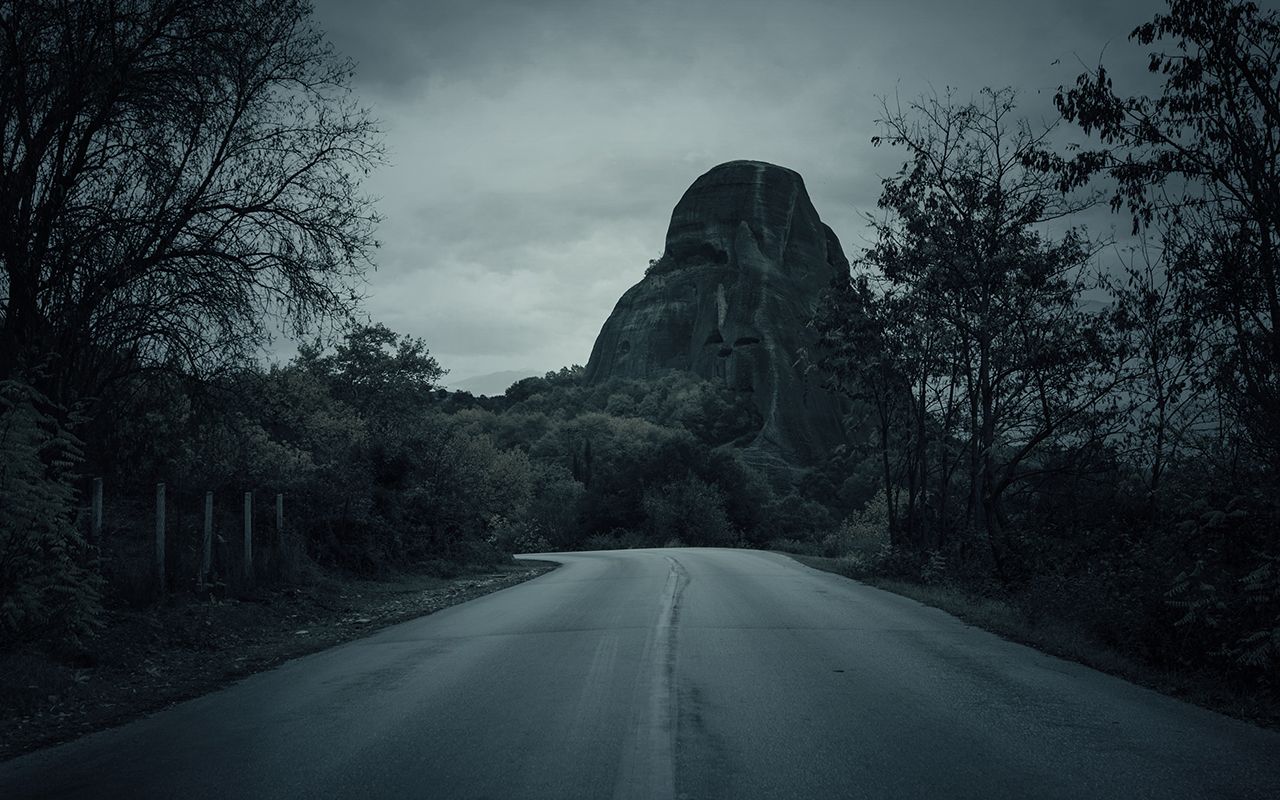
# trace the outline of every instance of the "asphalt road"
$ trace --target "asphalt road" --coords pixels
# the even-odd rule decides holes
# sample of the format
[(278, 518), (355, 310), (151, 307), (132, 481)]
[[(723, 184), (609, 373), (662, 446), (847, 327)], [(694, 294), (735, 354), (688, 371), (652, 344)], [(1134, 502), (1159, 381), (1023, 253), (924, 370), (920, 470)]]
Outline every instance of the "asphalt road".
[(1280, 733), (1264, 731), (1000, 639), (912, 601), (804, 567), (782, 556), (752, 551), (676, 549), (550, 555), (565, 566), (540, 578), (308, 657), (125, 726), (0, 764), (0, 798), (55, 797), (652, 798), (1216, 798), (1280, 798)]

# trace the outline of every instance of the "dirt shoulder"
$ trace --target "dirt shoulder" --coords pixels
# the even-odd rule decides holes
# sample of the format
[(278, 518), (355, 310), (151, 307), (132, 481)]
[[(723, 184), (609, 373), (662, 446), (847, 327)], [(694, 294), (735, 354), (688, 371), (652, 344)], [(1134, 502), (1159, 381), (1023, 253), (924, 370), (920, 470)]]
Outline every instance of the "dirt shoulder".
[(1181, 700), (1267, 728), (1280, 729), (1280, 698), (1225, 682), (1217, 675), (1154, 665), (1137, 659), (1099, 641), (1075, 624), (1053, 619), (1032, 620), (1013, 604), (996, 599), (976, 596), (952, 586), (929, 586), (881, 577), (865, 576), (854, 578), (846, 573), (840, 559), (783, 553), (796, 561), (813, 568), (837, 574), (945, 611), (974, 626), (1058, 657), (1073, 661)]
[(0, 655), (0, 760), (142, 717), (179, 701), (198, 696), (290, 659), (368, 635), (381, 628), (428, 614), (534, 578), (556, 567), (552, 562), (521, 562), (451, 579), (409, 574), (375, 581), (327, 574), (308, 586), (267, 588), (250, 597), (235, 599), (175, 599), (166, 605), (143, 610), (113, 609), (106, 614), (105, 627), (84, 652), (60, 660), (34, 649)]

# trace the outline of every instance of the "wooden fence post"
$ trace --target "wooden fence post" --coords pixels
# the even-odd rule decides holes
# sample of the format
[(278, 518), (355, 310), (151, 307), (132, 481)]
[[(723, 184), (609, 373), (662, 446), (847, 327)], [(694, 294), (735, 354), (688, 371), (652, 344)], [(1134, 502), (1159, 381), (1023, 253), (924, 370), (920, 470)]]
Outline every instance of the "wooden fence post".
[(165, 525), (165, 484), (161, 482), (156, 484), (155, 554), (159, 593), (164, 594), (166, 590)]
[(244, 492), (244, 537), (243, 541), (244, 551), (244, 578), (251, 581), (253, 577), (253, 556), (252, 533), (252, 492)]
[(205, 496), (204, 511), (204, 519), (200, 569), (198, 582), (200, 587), (204, 587), (209, 576), (211, 568), (212, 526), (213, 500), (213, 491), (207, 491)]
[(103, 516), (103, 478), (95, 477), (92, 483), (92, 495), (90, 543), (101, 546), (101, 540)]

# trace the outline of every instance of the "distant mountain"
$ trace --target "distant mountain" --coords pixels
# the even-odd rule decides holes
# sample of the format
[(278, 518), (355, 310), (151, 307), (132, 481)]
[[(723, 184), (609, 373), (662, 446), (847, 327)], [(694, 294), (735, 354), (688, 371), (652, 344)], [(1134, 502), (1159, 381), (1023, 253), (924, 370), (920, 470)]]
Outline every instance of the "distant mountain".
[(751, 464), (800, 466), (817, 462), (845, 439), (840, 402), (796, 367), (801, 351), (813, 345), (814, 336), (806, 326), (824, 289), (849, 268), (836, 234), (819, 219), (800, 175), (790, 169), (755, 161), (737, 161), (719, 165), (697, 179), (676, 205), (668, 228), (663, 256), (652, 264), (645, 277), (623, 295), (598, 336), (584, 377), (592, 385), (615, 377), (643, 379), (671, 370), (688, 371), (749, 396), (763, 419), (762, 428), (743, 454)]
[(446, 380), (447, 387), (456, 391), (465, 391), (478, 396), (498, 396), (504, 394), (507, 388), (521, 379), (533, 376), (540, 377), (545, 373), (530, 369), (528, 370), (508, 370), (479, 375), (460, 380)]

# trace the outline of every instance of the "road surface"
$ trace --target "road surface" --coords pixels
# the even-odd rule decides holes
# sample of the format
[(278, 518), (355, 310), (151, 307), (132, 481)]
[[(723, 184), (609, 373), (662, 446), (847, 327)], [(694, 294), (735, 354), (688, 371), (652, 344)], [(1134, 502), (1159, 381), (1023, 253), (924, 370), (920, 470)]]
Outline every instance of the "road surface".
[(0, 764), (0, 797), (351, 798), (924, 798), (1280, 798), (1280, 736), (1003, 640), (913, 601), (807, 568), (776, 554), (710, 548), (551, 554), (562, 568), (528, 582), (293, 662), (131, 724)]

